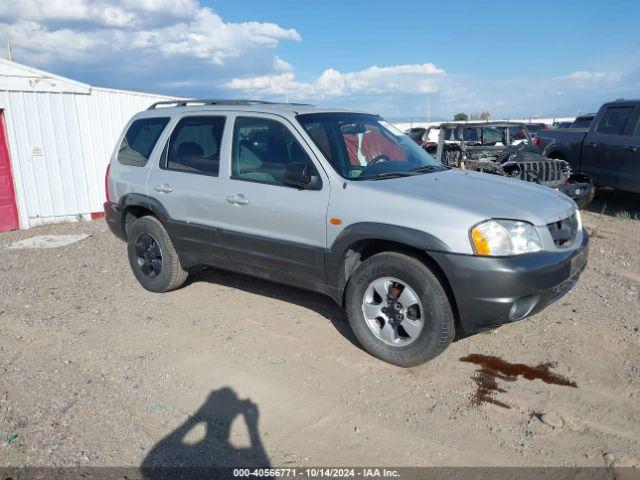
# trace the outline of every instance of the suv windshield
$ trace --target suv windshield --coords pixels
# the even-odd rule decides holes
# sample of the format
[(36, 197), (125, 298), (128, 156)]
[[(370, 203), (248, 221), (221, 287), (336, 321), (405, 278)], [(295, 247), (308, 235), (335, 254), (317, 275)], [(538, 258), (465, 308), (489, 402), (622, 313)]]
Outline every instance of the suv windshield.
[(444, 166), (435, 160), (406, 135), (378, 116), (366, 114), (346, 113), (315, 113), (298, 115), (297, 119), (337, 172), (344, 178), (355, 180), (401, 176), (443, 170)]

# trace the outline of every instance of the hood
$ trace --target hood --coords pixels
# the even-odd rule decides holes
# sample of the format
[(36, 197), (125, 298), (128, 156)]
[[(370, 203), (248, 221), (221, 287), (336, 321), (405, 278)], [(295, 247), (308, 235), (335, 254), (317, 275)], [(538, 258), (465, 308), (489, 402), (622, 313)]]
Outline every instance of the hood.
[(441, 205), (454, 211), (458, 211), (475, 216), (479, 221), (491, 218), (501, 218), (527, 221), (537, 226), (543, 226), (566, 217), (576, 208), (575, 201), (553, 189), (524, 181), (476, 172), (452, 169), (444, 171), (398, 178), (357, 182), (364, 188), (406, 197), (408, 201), (422, 200), (431, 208)]

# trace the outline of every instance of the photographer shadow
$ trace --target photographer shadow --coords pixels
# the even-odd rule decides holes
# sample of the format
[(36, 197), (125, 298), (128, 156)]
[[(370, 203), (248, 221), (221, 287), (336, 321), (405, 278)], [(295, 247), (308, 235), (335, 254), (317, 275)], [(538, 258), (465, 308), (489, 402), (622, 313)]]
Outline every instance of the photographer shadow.
[[(175, 430), (155, 445), (143, 461), (141, 469), (145, 477), (150, 479), (181, 478), (188, 474), (204, 474), (209, 469), (215, 469), (236, 467), (249, 468), (270, 468), (270, 462), (259, 435), (258, 424), (259, 411), (256, 405), (248, 399), (240, 400), (231, 388), (226, 387), (212, 392), (197, 412)], [(230, 443), (230, 435), (233, 422), (240, 414), (244, 417), (250, 440), (250, 446), (245, 448), (237, 448)], [(194, 442), (189, 442), (188, 435), (199, 426), (203, 426), (205, 432), (202, 438)]]

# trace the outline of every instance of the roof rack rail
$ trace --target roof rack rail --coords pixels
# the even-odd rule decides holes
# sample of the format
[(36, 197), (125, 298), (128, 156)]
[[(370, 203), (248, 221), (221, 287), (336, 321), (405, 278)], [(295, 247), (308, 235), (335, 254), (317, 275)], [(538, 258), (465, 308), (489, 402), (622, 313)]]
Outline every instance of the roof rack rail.
[(147, 110), (153, 110), (160, 106), (173, 106), (177, 107), (191, 105), (252, 105), (273, 104), (273, 102), (254, 100), (244, 100), (222, 99), (179, 99), (175, 100), (169, 100), (154, 102)]

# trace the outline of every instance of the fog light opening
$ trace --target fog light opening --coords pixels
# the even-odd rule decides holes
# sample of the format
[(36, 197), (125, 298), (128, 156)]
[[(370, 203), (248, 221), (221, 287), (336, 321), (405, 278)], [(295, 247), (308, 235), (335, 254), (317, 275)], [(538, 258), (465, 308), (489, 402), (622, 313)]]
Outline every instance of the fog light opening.
[(515, 321), (520, 320), (526, 317), (535, 307), (538, 304), (539, 298), (537, 295), (533, 295), (520, 298), (514, 302), (510, 310), (509, 317), (511, 321)]

